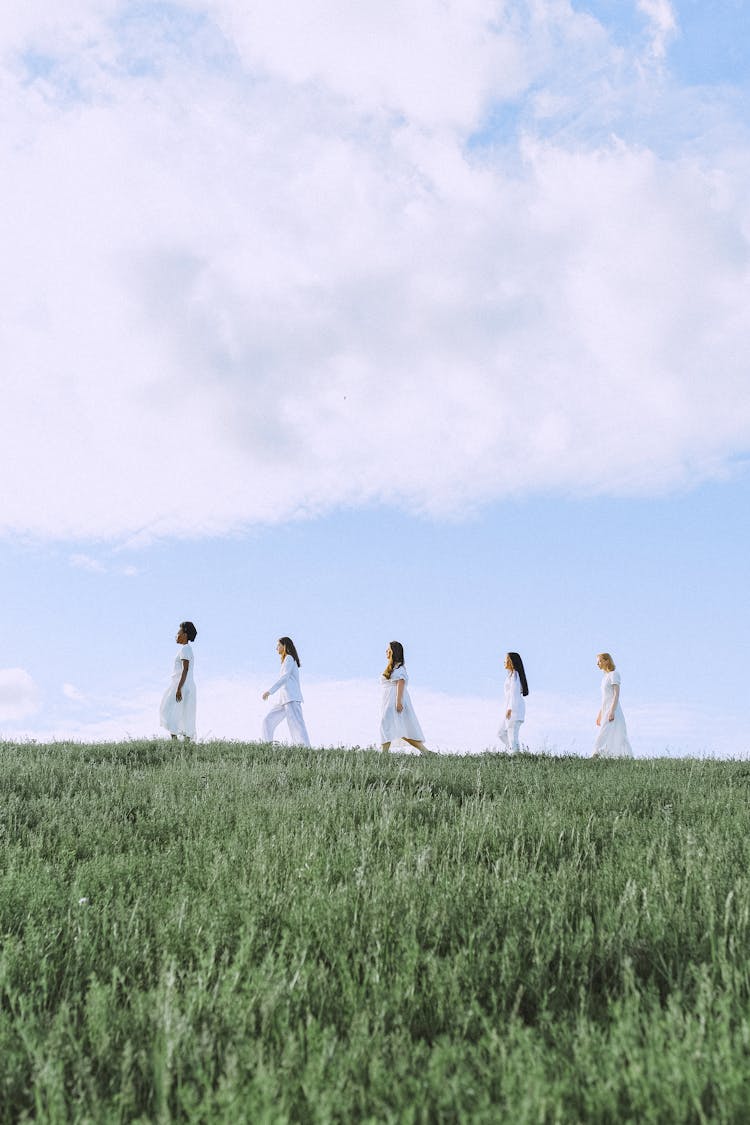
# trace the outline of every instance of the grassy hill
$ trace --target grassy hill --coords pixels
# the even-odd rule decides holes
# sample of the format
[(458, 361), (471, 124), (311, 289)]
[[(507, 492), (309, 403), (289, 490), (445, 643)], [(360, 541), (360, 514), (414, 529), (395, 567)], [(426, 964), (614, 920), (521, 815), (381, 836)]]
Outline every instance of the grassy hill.
[(750, 1098), (750, 766), (741, 762), (657, 761), (597, 762), (529, 756), (437, 760), (342, 751), (291, 751), (241, 743), (175, 744), (135, 742), (103, 745), (0, 745), (0, 1120), (260, 1122), (746, 1122)]

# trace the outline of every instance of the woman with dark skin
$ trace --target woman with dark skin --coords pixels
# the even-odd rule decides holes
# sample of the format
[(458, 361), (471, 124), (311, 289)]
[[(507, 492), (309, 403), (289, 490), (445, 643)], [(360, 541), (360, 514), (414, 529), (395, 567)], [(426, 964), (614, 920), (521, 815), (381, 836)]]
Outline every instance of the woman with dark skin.
[(196, 738), (196, 694), (194, 678), (194, 658), (192, 643), (197, 638), (197, 631), (192, 621), (181, 622), (177, 632), (176, 641), (180, 648), (176, 656), (170, 684), (162, 699), (160, 710), (160, 722), (170, 733), (173, 740), (181, 733), (187, 741)]

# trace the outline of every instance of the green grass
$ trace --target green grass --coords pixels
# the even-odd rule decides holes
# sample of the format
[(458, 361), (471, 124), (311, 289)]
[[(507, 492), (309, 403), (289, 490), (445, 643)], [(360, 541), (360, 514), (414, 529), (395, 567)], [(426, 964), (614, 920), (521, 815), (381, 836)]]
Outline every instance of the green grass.
[(0, 1120), (107, 1122), (564, 1122), (747, 1122), (750, 1103), (750, 767), (740, 762), (656, 761), (597, 762), (529, 756), (434, 760), (343, 751), (292, 751), (232, 743), (181, 746), (134, 742), (110, 745), (0, 745)]

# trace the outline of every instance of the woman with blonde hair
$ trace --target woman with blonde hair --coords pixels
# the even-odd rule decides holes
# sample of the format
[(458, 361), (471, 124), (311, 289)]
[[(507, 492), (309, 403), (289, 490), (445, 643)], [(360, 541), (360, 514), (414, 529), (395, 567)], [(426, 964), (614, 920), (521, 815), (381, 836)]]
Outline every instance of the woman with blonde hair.
[(423, 755), (435, 755), (424, 744), (424, 735), (413, 708), (407, 688), (408, 677), (404, 663), (404, 649), (399, 641), (391, 641), (386, 651), (387, 665), (381, 677), (383, 690), (380, 732), (380, 742), (384, 753), (389, 752), (392, 741), (402, 739), (415, 748)]
[(621, 678), (610, 653), (600, 653), (597, 657), (597, 665), (604, 673), (601, 686), (602, 700), (596, 723), (600, 730), (595, 742), (592, 758), (600, 758), (634, 757), (628, 737), (625, 719), (620, 703), (620, 694)]

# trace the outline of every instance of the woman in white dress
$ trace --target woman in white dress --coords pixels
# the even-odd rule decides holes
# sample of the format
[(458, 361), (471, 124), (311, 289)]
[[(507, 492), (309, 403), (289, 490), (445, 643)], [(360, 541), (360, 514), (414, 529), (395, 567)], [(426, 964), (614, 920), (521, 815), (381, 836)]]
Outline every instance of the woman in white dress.
[(380, 731), (380, 742), (384, 753), (389, 753), (391, 742), (402, 739), (420, 751), (421, 755), (435, 755), (434, 751), (429, 750), (424, 743), (424, 736), (416, 715), (407, 689), (408, 677), (404, 664), (404, 652), (402, 644), (397, 641), (392, 641), (386, 650), (387, 664), (381, 678), (383, 689)]
[(262, 695), (264, 701), (279, 690), (279, 701), (268, 713), (263, 721), (262, 738), (264, 742), (271, 742), (276, 728), (282, 721), (286, 720), (292, 744), (310, 747), (310, 742), (303, 716), (301, 706), (303, 699), (300, 686), (299, 675), (300, 660), (295, 646), (290, 637), (281, 637), (277, 643), (276, 649), (281, 659), (281, 675), (273, 685)]
[(507, 671), (504, 687), (504, 717), (498, 735), (508, 751), (519, 752), (519, 729), (525, 718), (525, 698), (529, 693), (527, 680), (522, 660), (519, 654), (515, 652), (506, 653), (504, 666)]
[(160, 722), (170, 733), (175, 740), (181, 733), (187, 741), (196, 738), (196, 691), (194, 679), (194, 659), (192, 643), (197, 638), (197, 630), (192, 622), (186, 621), (180, 624), (176, 638), (176, 642), (180, 647), (176, 655), (170, 684), (162, 699), (160, 707)]
[(597, 665), (604, 673), (602, 681), (602, 700), (596, 723), (600, 730), (595, 742), (592, 758), (600, 758), (634, 757), (628, 738), (625, 719), (620, 703), (620, 692), (621, 678), (609, 653), (600, 653), (597, 657)]

